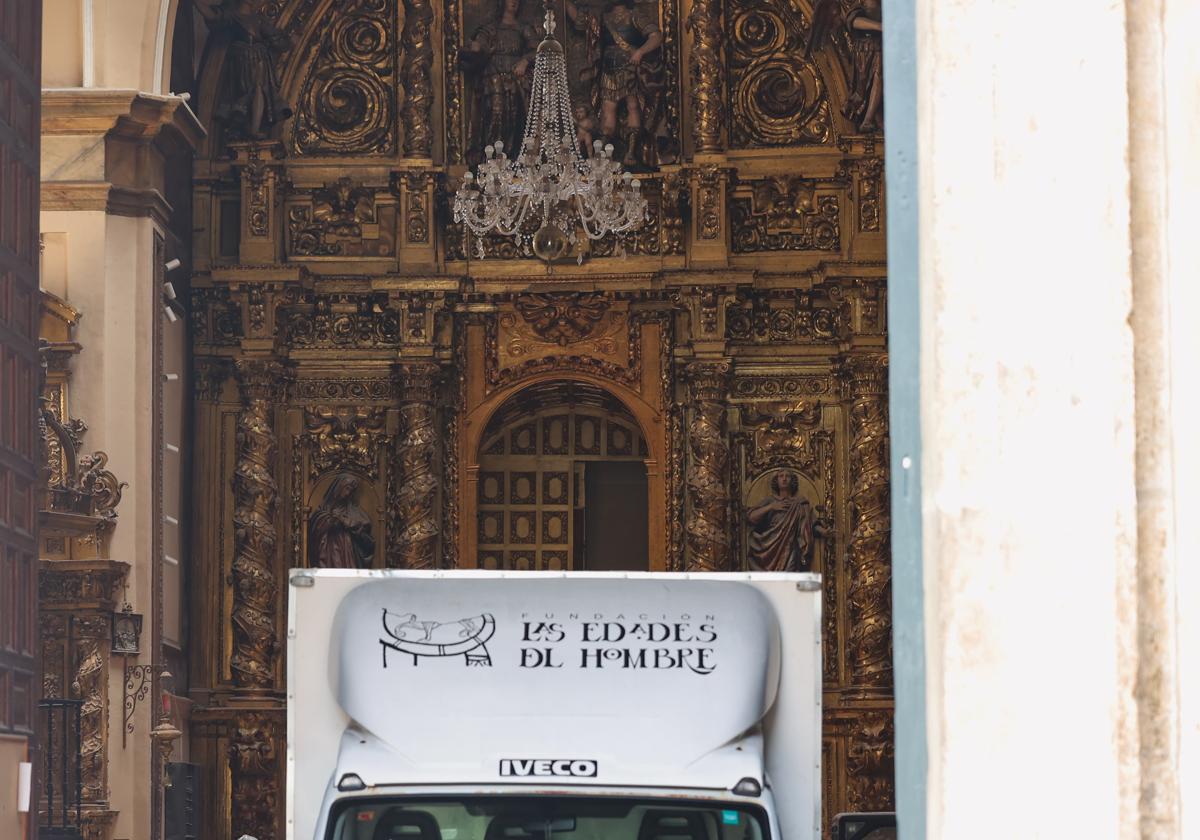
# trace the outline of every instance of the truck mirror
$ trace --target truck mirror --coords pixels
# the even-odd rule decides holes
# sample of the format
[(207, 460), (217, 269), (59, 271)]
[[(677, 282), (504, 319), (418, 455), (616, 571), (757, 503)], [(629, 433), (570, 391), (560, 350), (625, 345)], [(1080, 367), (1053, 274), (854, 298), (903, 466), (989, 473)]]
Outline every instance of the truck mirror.
[(895, 812), (861, 812), (837, 814), (834, 818), (832, 828), (832, 840), (898, 840), (898, 830)]

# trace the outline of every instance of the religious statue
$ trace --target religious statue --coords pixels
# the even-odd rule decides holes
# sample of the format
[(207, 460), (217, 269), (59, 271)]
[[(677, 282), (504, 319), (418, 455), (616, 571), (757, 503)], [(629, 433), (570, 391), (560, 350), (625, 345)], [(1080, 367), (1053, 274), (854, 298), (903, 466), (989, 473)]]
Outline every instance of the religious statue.
[(215, 37), (223, 39), (227, 47), (221, 93), (216, 116), (225, 123), (231, 139), (265, 139), (273, 126), (291, 116), (292, 112), (281, 99), (274, 67), (275, 54), (287, 46), (288, 40), (260, 10), (260, 0), (195, 0), (196, 8), (211, 28)]
[(659, 139), (666, 134), (663, 119), (666, 91), (666, 73), (661, 48), (663, 42), (656, 5), (625, 0), (607, 0), (600, 6), (582, 1), (565, 0), (566, 15), (575, 30), (582, 32), (586, 46), (581, 81), (591, 84), (593, 110), (598, 111), (600, 139), (614, 145), (615, 154), (628, 169), (645, 171), (660, 164)]
[(310, 567), (360, 569), (372, 566), (375, 546), (371, 520), (355, 500), (361, 483), (357, 477), (348, 473), (342, 473), (335, 478), (326, 492), (323, 502), (311, 516), (309, 521), (308, 554)]
[(465, 72), (480, 76), (476, 85), (476, 127), (472, 134), (472, 147), (468, 161), (474, 167), (482, 157), (483, 147), (500, 140), (509, 156), (515, 156), (520, 148), (523, 135), (532, 67), (539, 38), (535, 28), (520, 18), (521, 0), (500, 0), (494, 20), (479, 27), (459, 53), (459, 63)]
[(839, 0), (818, 0), (814, 5), (812, 26), (804, 57), (811, 58), (815, 51), (833, 40), (836, 31), (844, 27), (844, 33), (849, 45), (849, 65), (846, 69), (850, 95), (843, 107), (843, 115), (854, 123), (862, 133), (867, 133), (882, 130), (883, 80), (882, 55), (882, 14), (880, 0), (856, 0), (850, 10), (843, 14)]
[(806, 572), (812, 570), (815, 538), (824, 538), (830, 531), (829, 524), (818, 517), (808, 500), (799, 495), (799, 478), (792, 470), (779, 470), (770, 479), (772, 495), (749, 510), (746, 517), (750, 527), (748, 553), (751, 566), (758, 571), (787, 572)]

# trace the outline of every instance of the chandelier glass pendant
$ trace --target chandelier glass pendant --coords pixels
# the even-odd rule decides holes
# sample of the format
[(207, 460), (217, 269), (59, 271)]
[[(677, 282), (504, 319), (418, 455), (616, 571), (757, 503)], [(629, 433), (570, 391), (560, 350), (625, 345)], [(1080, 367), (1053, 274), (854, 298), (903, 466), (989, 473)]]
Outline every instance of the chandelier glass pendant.
[(595, 241), (611, 233), (618, 236), (618, 252), (623, 254), (622, 235), (641, 226), (648, 218), (648, 205), (637, 180), (613, 158), (613, 146), (596, 139), (590, 157), (581, 155), (569, 94), (566, 63), (562, 45), (554, 38), (555, 20), (548, 1), (545, 19), (546, 36), (537, 48), (530, 102), (520, 150), (511, 159), (500, 140), (484, 148), (485, 158), (474, 174), (467, 172), (455, 195), (453, 214), (455, 222), (463, 223), (477, 237), (476, 254), (484, 258), (483, 236), (493, 233), (511, 237), (522, 254), (532, 253), (548, 263), (563, 256), (582, 234)]

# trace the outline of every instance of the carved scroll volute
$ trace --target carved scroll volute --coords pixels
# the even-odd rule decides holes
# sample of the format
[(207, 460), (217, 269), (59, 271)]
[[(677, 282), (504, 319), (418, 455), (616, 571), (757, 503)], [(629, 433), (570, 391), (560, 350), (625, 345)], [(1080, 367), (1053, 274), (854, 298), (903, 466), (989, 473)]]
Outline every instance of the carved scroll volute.
[(848, 546), (849, 584), (847, 595), (850, 625), (848, 658), (852, 685), (890, 689), (892, 680), (890, 586), (890, 493), (889, 484), (887, 394), (888, 361), (885, 354), (850, 358), (843, 366), (842, 376), (850, 401), (850, 496), (851, 530)]
[(277, 565), (275, 514), (277, 505), (275, 405), (281, 393), (286, 369), (277, 362), (259, 359), (238, 359), (235, 369), (242, 406), (237, 418), (237, 459), (233, 481), (235, 552), (231, 570), (231, 583), (233, 588), (232, 627), (233, 649), (230, 664), (233, 682), (238, 689), (259, 690), (273, 688), (279, 644), (276, 631), (276, 608), (279, 592)]
[(401, 386), (401, 433), (396, 445), (395, 483), (390, 508), (392, 540), (387, 564), (393, 567), (423, 569), (436, 568), (441, 530), (439, 517), (441, 481), (437, 461), (441, 440), (435, 421), (434, 401), (440, 369), (434, 362), (399, 363), (396, 373)]
[(431, 158), (433, 142), (432, 119), (432, 66), (434, 54), (432, 44), (432, 29), (434, 22), (434, 13), (430, 0), (405, 0), (405, 20), (402, 35), (403, 59), (401, 73), (405, 96), (402, 111), (404, 130), (403, 149), (406, 158)]
[(688, 433), (689, 461), (687, 471), (688, 514), (687, 521), (687, 571), (725, 571), (731, 567), (729, 528), (729, 494), (728, 490), (730, 453), (725, 429), (725, 399), (730, 369), (728, 361), (690, 363), (685, 372), (691, 393), (693, 413)]
[(686, 29), (691, 38), (689, 69), (694, 151), (698, 154), (720, 152), (724, 147), (724, 136), (726, 120), (725, 93), (725, 62), (723, 50), (724, 37), (722, 18), (722, 0), (692, 0), (691, 9), (686, 20)]

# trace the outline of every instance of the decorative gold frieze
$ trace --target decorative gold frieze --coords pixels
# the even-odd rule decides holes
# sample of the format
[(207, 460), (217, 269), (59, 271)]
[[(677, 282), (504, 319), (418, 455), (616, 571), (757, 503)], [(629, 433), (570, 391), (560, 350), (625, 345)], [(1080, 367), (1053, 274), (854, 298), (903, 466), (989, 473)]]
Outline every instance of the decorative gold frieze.
[(305, 438), (310, 448), (309, 475), (313, 479), (327, 472), (350, 469), (361, 473), (371, 479), (378, 479), (379, 469), (377, 450), (387, 439), (383, 409), (364, 406), (343, 406), (317, 405), (305, 409)]
[(288, 204), (288, 253), (292, 256), (393, 256), (395, 249), (394, 239), (396, 222), (395, 207), (391, 204), (377, 204), (375, 190), (356, 184), (349, 176), (344, 176), (314, 191), (307, 202), (293, 195)]
[(583, 293), (543, 293), (519, 296), (510, 310), (501, 312), (496, 318), (495, 337), (495, 382), (549, 366), (568, 366), (572, 364), (620, 373), (622, 379), (630, 379), (640, 364), (640, 349), (631, 333), (627, 303), (599, 295)]
[(846, 340), (851, 334), (851, 305), (839, 287), (834, 286), (820, 294), (788, 290), (771, 293), (762, 292), (744, 293), (726, 312), (726, 337), (732, 342), (751, 344), (777, 344), (782, 342), (831, 343)]

